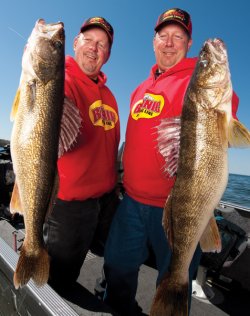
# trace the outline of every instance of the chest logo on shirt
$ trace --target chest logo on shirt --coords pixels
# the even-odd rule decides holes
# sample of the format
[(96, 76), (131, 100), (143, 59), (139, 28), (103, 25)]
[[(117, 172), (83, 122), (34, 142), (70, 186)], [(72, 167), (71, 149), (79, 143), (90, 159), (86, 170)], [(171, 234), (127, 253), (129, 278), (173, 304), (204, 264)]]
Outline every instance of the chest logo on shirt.
[(104, 130), (109, 130), (114, 128), (116, 123), (118, 120), (118, 115), (114, 109), (108, 105), (104, 104), (102, 104), (101, 100), (96, 100), (89, 108), (89, 116), (91, 121), (94, 126), (100, 126), (104, 128)]
[(147, 119), (156, 117), (160, 115), (162, 110), (164, 106), (164, 99), (162, 95), (157, 95), (149, 93), (145, 93), (144, 97), (133, 105), (131, 109), (131, 115), (134, 120), (139, 120), (137, 119), (145, 118)]

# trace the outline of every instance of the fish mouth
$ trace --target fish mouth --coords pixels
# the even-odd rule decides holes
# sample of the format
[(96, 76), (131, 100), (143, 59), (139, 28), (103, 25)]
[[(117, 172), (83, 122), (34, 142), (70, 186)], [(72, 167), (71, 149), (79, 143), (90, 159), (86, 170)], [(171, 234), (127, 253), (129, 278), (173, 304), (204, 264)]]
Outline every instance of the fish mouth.
[(63, 22), (51, 23), (46, 24), (45, 20), (43, 19), (39, 19), (36, 23), (34, 29), (34, 34), (36, 34), (35, 37), (37, 36), (43, 37), (48, 40), (54, 40), (56, 43), (57, 41), (59, 46), (61, 44), (59, 43), (64, 41), (64, 24)]
[(38, 31), (42, 32), (46, 32), (46, 33), (50, 31), (57, 31), (62, 28), (64, 27), (64, 23), (60, 21), (55, 23), (50, 23), (46, 24), (45, 20), (41, 18), (37, 20), (35, 27)]
[(42, 37), (47, 40), (52, 40), (57, 41), (62, 43), (64, 40), (64, 23), (62, 22), (53, 23), (47, 24), (46, 23), (44, 19), (38, 19), (36, 23), (34, 28), (30, 36), (26, 45), (27, 48), (31, 43), (32, 42), (36, 42), (36, 38)]
[(226, 46), (223, 40), (219, 38), (216, 38), (212, 39), (208, 39), (207, 42), (214, 46), (221, 46), (224, 50), (226, 47)]
[(217, 74), (220, 73), (226, 73), (228, 69), (228, 59), (226, 47), (225, 43), (221, 39), (217, 38), (213, 39), (208, 39), (204, 44), (201, 50), (199, 58), (199, 64), (201, 64), (203, 69), (207, 69), (207, 72), (211, 74), (213, 70), (217, 72)]
[(206, 99), (212, 99), (215, 101), (211, 102), (212, 108), (216, 108), (220, 104), (229, 100), (231, 96), (230, 73), (229, 69), (227, 52), (225, 43), (219, 37), (214, 39), (209, 39), (205, 41), (200, 53), (199, 60), (197, 64), (196, 82), (196, 86), (200, 88), (204, 91), (204, 95), (206, 95)]
[(24, 52), (22, 65), (28, 75), (29, 78), (37, 78), (44, 82), (48, 82), (50, 80), (47, 78), (51, 77), (56, 69), (61, 66), (63, 61), (59, 58), (62, 53), (64, 56), (64, 42), (65, 38), (64, 31), (64, 24), (61, 22), (46, 24), (45, 19), (39, 19), (36, 23), (34, 28), (29, 38)]
[(219, 39), (220, 38), (217, 38), (213, 39), (209, 39), (206, 41), (205, 42), (202, 49), (205, 53), (209, 60), (215, 62), (219, 64), (223, 64), (227, 62), (227, 55), (226, 46), (223, 40)]

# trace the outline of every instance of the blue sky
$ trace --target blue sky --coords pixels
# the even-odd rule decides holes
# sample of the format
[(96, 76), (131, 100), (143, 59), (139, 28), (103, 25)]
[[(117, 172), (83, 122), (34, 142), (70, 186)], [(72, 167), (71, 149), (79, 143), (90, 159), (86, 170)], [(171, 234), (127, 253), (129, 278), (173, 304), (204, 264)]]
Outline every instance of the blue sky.
[[(12, 124), (9, 118), (13, 100), (18, 86), (21, 72), (21, 60), (24, 46), (37, 19), (42, 18), (48, 23), (60, 21), (64, 22), (66, 37), (66, 54), (73, 55), (72, 45), (73, 40), (84, 20), (89, 17), (98, 15), (103, 16), (111, 23), (115, 31), (114, 43), (110, 60), (102, 69), (108, 77), (108, 85), (118, 100), (121, 123), (121, 138), (124, 140), (129, 107), (130, 94), (140, 82), (148, 76), (151, 67), (155, 61), (152, 45), (154, 28), (158, 15), (169, 8), (178, 7), (185, 9), (191, 14), (193, 23), (193, 45), (188, 56), (192, 57), (197, 55), (204, 41), (209, 38), (219, 37), (223, 39), (227, 45), (233, 86), (240, 99), (238, 114), (239, 120), (250, 129), (250, 89), (249, 85), (250, 67), (249, 59), (250, 55), (250, 35), (249, 18), (250, 6), (247, 1), (240, 1), (234, 2), (223, 0), (217, 1), (213, 0), (202, 2), (197, 0), (193, 1), (133, 0), (95, 0), (91, 1), (77, 0), (45, 0), (41, 1), (29, 0), (1, 0), (0, 36), (1, 40), (0, 61), (0, 138), (10, 139)], [(229, 149), (229, 172), (233, 173), (250, 175), (250, 149)]]

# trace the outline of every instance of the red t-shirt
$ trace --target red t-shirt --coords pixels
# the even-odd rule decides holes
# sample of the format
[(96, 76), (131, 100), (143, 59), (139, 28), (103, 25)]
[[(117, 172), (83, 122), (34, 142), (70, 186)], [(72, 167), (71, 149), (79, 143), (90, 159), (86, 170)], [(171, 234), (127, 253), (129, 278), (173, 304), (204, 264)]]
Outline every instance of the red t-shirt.
[[(154, 206), (164, 207), (167, 198), (175, 181), (175, 177), (169, 178), (163, 173), (164, 159), (157, 149), (157, 132), (156, 127), (160, 125), (161, 119), (181, 115), (185, 94), (198, 58), (185, 58), (176, 65), (155, 79), (155, 72), (157, 69), (157, 64), (152, 67), (150, 75), (133, 93), (131, 97), (130, 113), (127, 126), (125, 147), (123, 156), (124, 176), (124, 187), (129, 196), (142, 203)], [(236, 117), (236, 112), (238, 104), (238, 98), (234, 93), (233, 98), (233, 116)]]
[(79, 110), (82, 121), (80, 131), (75, 143), (71, 149), (58, 159), (59, 187), (58, 198), (65, 200), (82, 200), (99, 197), (105, 193), (110, 191), (115, 187), (117, 174), (116, 173), (116, 164), (117, 154), (120, 137), (120, 124), (117, 104), (113, 95), (106, 85), (106, 77), (102, 72), (98, 77), (98, 83), (94, 82), (83, 73), (76, 62), (72, 57), (66, 56), (65, 83), (65, 96), (75, 104)]

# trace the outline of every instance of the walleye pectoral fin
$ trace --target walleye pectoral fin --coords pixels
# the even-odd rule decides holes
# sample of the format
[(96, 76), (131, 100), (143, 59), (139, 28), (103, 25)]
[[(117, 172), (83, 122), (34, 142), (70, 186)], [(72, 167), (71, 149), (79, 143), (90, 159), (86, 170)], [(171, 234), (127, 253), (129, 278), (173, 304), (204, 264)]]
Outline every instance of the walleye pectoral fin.
[(10, 212), (13, 214), (18, 213), (22, 214), (23, 212), (23, 211), (20, 198), (18, 187), (16, 182), (15, 182), (12, 193), (10, 204)]
[(250, 132), (243, 124), (236, 120), (232, 118), (230, 121), (229, 125), (229, 129), (228, 133), (229, 137), (229, 145), (230, 147), (234, 147), (243, 148), (250, 147)]
[(61, 121), (61, 125), (59, 141), (58, 157), (60, 157), (70, 149), (73, 145), (80, 131), (82, 121), (79, 109), (77, 107), (69, 98), (65, 97), (64, 101), (62, 118)]
[(209, 221), (201, 237), (200, 241), (200, 245), (203, 252), (220, 252), (222, 248), (220, 235), (216, 221), (214, 217), (212, 217)]
[(157, 128), (157, 144), (158, 150), (163, 157), (165, 161), (164, 172), (168, 177), (172, 177), (176, 173), (179, 154), (180, 140), (180, 136), (181, 122), (180, 117), (170, 117), (172, 118), (163, 119), (160, 124)]
[(14, 121), (18, 108), (20, 100), (20, 88), (18, 88), (18, 89), (15, 96), (12, 106), (12, 108), (10, 116), (10, 120), (13, 121)]

